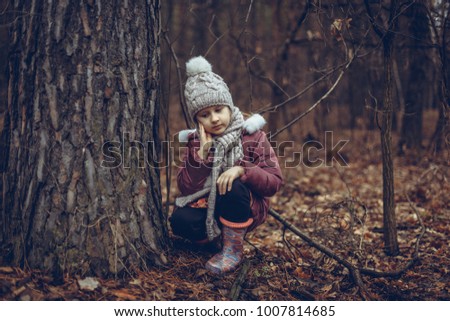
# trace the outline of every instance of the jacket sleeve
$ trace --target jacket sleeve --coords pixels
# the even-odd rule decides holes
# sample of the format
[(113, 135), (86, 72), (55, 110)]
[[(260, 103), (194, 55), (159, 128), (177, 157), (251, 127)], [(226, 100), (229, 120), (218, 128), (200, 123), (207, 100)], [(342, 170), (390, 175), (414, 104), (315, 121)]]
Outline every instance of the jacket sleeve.
[(177, 181), (178, 187), (182, 195), (189, 195), (201, 190), (212, 169), (212, 156), (210, 155), (206, 160), (202, 160), (197, 154), (200, 144), (198, 140), (192, 138), (188, 141), (186, 150), (177, 175)]
[(237, 163), (244, 168), (244, 175), (240, 177), (241, 181), (245, 184), (255, 193), (263, 197), (269, 197), (274, 195), (281, 187), (283, 180), (281, 170), (275, 152), (269, 142), (264, 132), (259, 131), (250, 142), (244, 142), (244, 155), (250, 155)]

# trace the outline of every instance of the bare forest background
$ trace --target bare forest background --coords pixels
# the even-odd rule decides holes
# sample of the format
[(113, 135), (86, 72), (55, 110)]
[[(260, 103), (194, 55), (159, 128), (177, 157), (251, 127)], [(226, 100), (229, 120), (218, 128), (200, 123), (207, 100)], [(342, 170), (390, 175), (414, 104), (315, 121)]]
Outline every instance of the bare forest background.
[[(449, 300), (449, 200), (450, 4), (444, 0), (336, 0), (314, 1), (225, 0), (141, 1), (129, 12), (132, 3), (99, 1), (104, 7), (91, 0), (69, 5), (67, 1), (31, 6), (43, 14), (41, 30), (27, 12), (16, 12), (12, 1), (0, 0), (0, 122), (2, 190), (2, 223), (15, 221), (14, 228), (2, 225), (5, 244), (0, 249), (0, 298), (12, 299), (205, 300), (335, 300)], [(271, 199), (272, 212), (267, 222), (247, 237), (246, 260), (241, 269), (221, 279), (207, 274), (202, 267), (210, 255), (171, 235), (165, 221), (173, 209), (174, 198), (177, 194), (175, 160), (161, 148), (157, 151), (167, 167), (138, 170), (83, 168), (86, 159), (95, 164), (102, 159), (99, 144), (104, 137), (121, 137), (122, 131), (132, 127), (137, 138), (173, 141), (176, 132), (193, 126), (186, 118), (183, 97), (186, 61), (197, 55), (204, 55), (229, 86), (235, 105), (247, 114), (260, 113), (268, 122), (265, 128), (278, 154), (285, 180), (282, 190)], [(89, 68), (95, 65), (95, 91), (84, 94), (95, 96), (94, 124), (113, 119), (110, 126), (100, 125), (86, 143), (92, 150), (88, 160), (84, 148), (73, 148), (72, 181), (53, 182), (63, 168), (55, 157), (45, 169), (50, 176), (34, 185), (35, 168), (23, 179), (19, 165), (14, 173), (15, 154), (3, 148), (11, 138), (6, 125), (33, 129), (35, 142), (39, 130), (49, 130), (56, 147), (88, 123), (83, 108), (73, 111), (70, 104), (62, 106), (62, 128), (38, 127), (28, 115), (14, 112), (15, 105), (28, 100), (46, 111), (42, 123), (50, 120), (45, 98), (12, 91), (28, 81), (28, 88), (35, 88), (27, 73), (29, 62), (42, 92), (45, 80), (53, 87), (69, 71), (81, 92), (58, 94), (82, 103)], [(23, 52), (37, 59), (59, 55), (72, 63), (74, 53), (80, 65), (52, 66), (59, 77), (46, 77)], [(13, 203), (18, 209), (31, 193), (46, 228), (41, 230), (33, 225), (34, 215), (23, 214), (23, 222), (16, 222), (22, 213), (9, 213)], [(42, 41), (35, 44), (37, 49), (20, 47), (20, 30), (51, 40), (51, 56)], [(343, 163), (311, 142), (332, 148), (340, 142)], [(32, 145), (23, 129), (20, 143), (7, 147), (20, 152)], [(56, 10), (66, 30), (60, 34), (52, 24), (52, 10)], [(139, 20), (148, 23), (148, 34), (139, 29)], [(133, 47), (136, 56), (123, 54), (125, 46)], [(156, 41), (146, 48), (138, 43), (143, 39)], [(325, 160), (319, 168), (311, 163), (311, 158)], [(107, 191), (83, 186), (114, 186)], [(68, 211), (66, 195), (70, 195), (74, 205)], [(65, 56), (72, 42), (80, 47)], [(8, 109), (15, 125), (6, 124)], [(7, 195), (19, 195), (15, 203), (8, 201)], [(116, 124), (117, 115), (123, 116), (123, 127)], [(80, 122), (71, 127), (72, 112)], [(140, 54), (140, 47), (146, 49), (151, 59)], [(19, 1), (22, 6), (29, 9), (31, 1)], [(24, 241), (21, 224), (29, 230)], [(43, 235), (52, 241), (34, 242)], [(117, 61), (107, 60), (120, 50)], [(7, 177), (21, 188), (15, 191)], [(315, 149), (310, 158), (305, 158), (305, 152)], [(332, 132), (333, 142), (327, 141), (327, 132)], [(93, 172), (96, 180), (84, 177)], [(149, 70), (138, 69), (143, 62)], [(47, 260), (39, 260), (42, 252)]]
[[(274, 134), (318, 101), (337, 82), (337, 87), (306, 119), (287, 128), (277, 139), (305, 138), (309, 135), (317, 136), (328, 130), (347, 129), (374, 130), (378, 128), (377, 115), (383, 106), (384, 80), (383, 39), (373, 30), (391, 28), (394, 35), (392, 68), (393, 79), (392, 98), (394, 109), (392, 127), (401, 139), (397, 147), (400, 154), (405, 146), (419, 151), (429, 147), (438, 125), (439, 113), (446, 104), (448, 69), (444, 53), (448, 53), (448, 38), (444, 26), (448, 18), (448, 4), (444, 1), (399, 1), (394, 24), (389, 25), (388, 2), (375, 1), (162, 1), (164, 42), (162, 54), (162, 82), (164, 105), (171, 129), (175, 131), (186, 127), (180, 112), (179, 90), (184, 78), (178, 79), (177, 62), (183, 78), (185, 61), (194, 55), (205, 55), (212, 63), (215, 71), (227, 81), (236, 105), (248, 113), (261, 112), (269, 121), (269, 130)], [(344, 68), (346, 73), (337, 81), (339, 74)], [(372, 8), (372, 18), (367, 14), (367, 8)]]

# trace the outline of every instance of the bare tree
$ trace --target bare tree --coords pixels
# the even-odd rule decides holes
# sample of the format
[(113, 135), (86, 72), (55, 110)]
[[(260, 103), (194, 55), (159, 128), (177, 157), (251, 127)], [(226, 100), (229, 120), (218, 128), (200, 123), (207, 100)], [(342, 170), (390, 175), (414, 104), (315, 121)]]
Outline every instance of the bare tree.
[(376, 18), (372, 12), (371, 5), (368, 0), (365, 0), (366, 8), (371, 20), (373, 28), (382, 41), (383, 45), (384, 69), (384, 86), (383, 109), (380, 111), (381, 115), (381, 130), (380, 134), (382, 151), (383, 173), (383, 221), (384, 225), (383, 230), (384, 234), (385, 250), (388, 255), (397, 255), (399, 251), (394, 200), (394, 172), (392, 154), (392, 119), (393, 113), (392, 90), (393, 83), (392, 74), (393, 57), (392, 59), (394, 41), (398, 20), (398, 12), (399, 8), (397, 0), (390, 0), (389, 15), (388, 21), (384, 23), (375, 20)]
[(144, 154), (144, 142), (158, 142), (159, 98), (159, 46), (160, 24), (158, 1), (111, 2), (107, 1), (43, 1), (16, 0), (12, 9), (14, 25), (12, 30), (6, 135), (7, 145), (1, 157), (8, 163), (2, 176), (4, 182), (0, 206), (1, 222), (2, 255), (6, 263), (43, 269), (58, 275), (64, 272), (105, 275), (127, 271), (137, 268), (145, 269), (148, 264), (163, 264), (167, 261), (164, 252), (168, 244), (166, 222), (162, 210), (158, 169), (154, 166), (155, 151), (151, 148), (147, 149), (147, 163)]

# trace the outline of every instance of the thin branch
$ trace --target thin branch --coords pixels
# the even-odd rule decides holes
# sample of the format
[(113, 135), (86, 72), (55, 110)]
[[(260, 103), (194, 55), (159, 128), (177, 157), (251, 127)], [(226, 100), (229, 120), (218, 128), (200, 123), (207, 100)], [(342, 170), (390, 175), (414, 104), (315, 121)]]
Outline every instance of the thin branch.
[(229, 296), (230, 300), (234, 301), (238, 300), (239, 297), (242, 290), (242, 286), (245, 281), (248, 271), (251, 265), (249, 260), (244, 260), (240, 269), (239, 273), (234, 282), (231, 288)]
[(361, 274), (360, 270), (355, 268), (349, 270), (353, 280), (356, 284), (358, 287), (358, 291), (361, 297), (366, 300), (372, 300), (374, 299), (364, 284)]
[(209, 53), (216, 44), (217, 43), (227, 34), (225, 33), (221, 34), (218, 38), (217, 36), (216, 39), (210, 46), (207, 50), (204, 55), (204, 57), (207, 57)]
[(371, 6), (369, 2), (369, 0), (364, 0), (364, 3), (366, 10), (367, 13), (373, 29), (380, 39), (384, 38), (387, 32), (383, 32), (382, 30), (376, 22), (375, 18), (373, 14)]
[[(276, 81), (269, 77), (263, 74), (259, 74), (251, 68), (250, 63), (253, 59), (247, 59), (247, 55), (246, 51), (242, 46), (240, 42), (242, 35), (246, 31), (247, 18), (244, 26), (238, 37), (232, 35), (230, 36), (236, 43), (237, 48), (240, 53), (242, 57), (249, 75), (253, 76), (262, 81), (268, 84), (272, 89), (276, 88), (285, 94), (288, 99), (287, 101), (291, 101), (289, 96), (283, 88)], [(285, 58), (289, 51), (290, 45), (294, 43), (296, 36), (300, 28), (307, 17), (311, 6), (311, 0), (308, 0), (305, 5), (304, 10), (300, 16), (297, 20), (295, 27), (291, 30), (289, 35), (283, 43), (279, 56)], [(275, 70), (279, 69), (282, 63), (286, 58), (282, 59), (278, 59), (276, 65)], [(248, 18), (252, 6), (253, 0), (248, 9), (247, 17)], [(263, 110), (259, 110), (255, 112), (260, 114)], [(251, 84), (251, 79), (249, 76), (250, 86)], [(302, 94), (295, 96), (298, 97)], [(268, 109), (264, 111), (270, 111)], [(250, 89), (250, 93), (252, 92)]]
[[(326, 78), (333, 73), (338, 70), (342, 68), (340, 73), (336, 80), (331, 87), (323, 96), (304, 112), (300, 115), (295, 118), (286, 125), (270, 136), (274, 137), (283, 131), (291, 126), (296, 122), (307, 115), (312, 111), (324, 100), (332, 93), (339, 83), (345, 73), (356, 58), (359, 58), (358, 53), (363, 47), (364, 43), (362, 41), (358, 48), (357, 47), (352, 55), (348, 48), (346, 43), (344, 41), (344, 45), (347, 56), (347, 61), (336, 67), (326, 74), (318, 79), (303, 90), (281, 103), (274, 106), (265, 108), (258, 111), (259, 113), (263, 113), (267, 111), (276, 111), (280, 107), (296, 99), (302, 95), (307, 91), (312, 88), (315, 84)], [(363, 39), (365, 39), (371, 30), (369, 28), (365, 33)]]
[(6, 12), (8, 8), (11, 3), (10, 2), (6, 2), (5, 7), (6, 8), (3, 8), (0, 12), (0, 16), (4, 15)]
[(285, 41), (282, 48), (280, 57), (281, 56), (282, 57), (287, 54), (288, 51), (290, 46), (293, 42), (294, 41), (297, 34), (303, 23), (306, 19), (308, 15), (309, 11), (311, 7), (311, 0), (307, 0), (304, 10), (299, 18), (296, 25), (291, 32), (289, 36)]
[(182, 81), (181, 70), (177, 56), (169, 39), (167, 32), (164, 32), (164, 38), (174, 61), (177, 72), (179, 94), (179, 98), (182, 109), (183, 114), (187, 129), (193, 127), (191, 123), (191, 121), (192, 121), (188, 115), (187, 111), (187, 107), (184, 98)]
[(311, 112), (324, 100), (332, 93), (337, 86), (341, 80), (346, 71), (354, 60), (355, 56), (353, 56), (349, 62), (347, 64), (341, 71), (338, 77), (334, 83), (326, 93), (310, 107), (304, 112), (295, 118), (283, 127), (282, 128), (277, 130), (274, 134), (271, 135), (271, 139), (272, 138), (276, 136), (283, 131), (294, 124), (296, 122), (307, 115)]
[(298, 98), (304, 94), (312, 88), (317, 84), (323, 80), (327, 78), (333, 74), (338, 70), (344, 66), (345, 66), (345, 63), (335, 67), (313, 82), (306, 87), (302, 90), (288, 99), (274, 106), (265, 107), (255, 112), (263, 114), (267, 112), (274, 111), (283, 106)]
[[(271, 87), (275, 86), (276, 87), (281, 91), (288, 97), (290, 96), (281, 88), (282, 87), (271, 78), (261, 73), (257, 73), (250, 65), (253, 60), (257, 59), (255, 54), (252, 58), (248, 59), (247, 56), (246, 51), (243, 47), (240, 42), (240, 36), (238, 37), (231, 35), (230, 34), (230, 38), (234, 40), (236, 44), (236, 46), (244, 62), (246, 68), (249, 75), (254, 77), (269, 85)], [(249, 77), (250, 88), (251, 86), (251, 77)], [(260, 110), (255, 113), (259, 113), (262, 111)], [(250, 95), (252, 91), (253, 90), (250, 90)], [(270, 108), (272, 107), (267, 107)]]
[(364, 268), (357, 267), (347, 260), (343, 258), (327, 247), (315, 241), (292, 224), (285, 220), (281, 215), (271, 208), (269, 210), (269, 214), (282, 224), (288, 229), (303, 240), (309, 245), (317, 249), (329, 257), (335, 260), (349, 270), (355, 282), (360, 289), (361, 296), (365, 298), (368, 293), (364, 286), (361, 287), (362, 281), (360, 277), (361, 274), (377, 277), (396, 277), (401, 275), (418, 261), (418, 245), (425, 232), (425, 227), (417, 211), (416, 212), (421, 228), (421, 232), (416, 241), (415, 251), (411, 260), (402, 268), (392, 271), (387, 272)]
[(249, 94), (250, 107), (252, 107), (253, 101), (253, 95), (252, 97), (253, 89), (253, 85), (251, 77), (251, 72), (249, 64), (249, 60), (247, 57), (247, 51), (243, 49), (240, 43), (240, 40), (243, 34), (246, 33), (248, 21), (253, 7), (253, 0), (251, 0), (247, 13), (244, 25), (238, 37), (236, 38), (231, 35), (232, 40), (234, 38), (239, 51), (242, 57), (245, 67), (247, 71), (249, 86), (250, 87)]
[(408, 201), (411, 208), (412, 208), (416, 215), (421, 227), (421, 231), (418, 237), (417, 238), (415, 245), (415, 250), (413, 254), (413, 258), (417, 260), (418, 258), (419, 260), (419, 245), (421, 240), (425, 233), (426, 229), (420, 214), (417, 209), (411, 201), (407, 193), (405, 193), (405, 195)]
[(250, 13), (251, 13), (254, 0), (251, 0), (248, 10), (245, 21), (245, 23), (246, 25), (249, 19)]
[(291, 247), (294, 247), (296, 250), (296, 248), (286, 237), (286, 231), (287, 229), (284, 225), (283, 229), (282, 238), (283, 242), (286, 246), (286, 247), (292, 255), (295, 262), (297, 259), (297, 255), (292, 251)]
[(284, 226), (296, 235), (298, 236), (311, 246), (317, 249), (326, 255), (335, 260), (339, 263), (343, 265), (348, 269), (355, 268), (351, 263), (346, 260), (342, 258), (327, 247), (321, 244), (316, 242), (311, 238), (296, 227), (281, 217), (281, 215), (271, 208), (269, 210), (269, 214), (282, 224)]

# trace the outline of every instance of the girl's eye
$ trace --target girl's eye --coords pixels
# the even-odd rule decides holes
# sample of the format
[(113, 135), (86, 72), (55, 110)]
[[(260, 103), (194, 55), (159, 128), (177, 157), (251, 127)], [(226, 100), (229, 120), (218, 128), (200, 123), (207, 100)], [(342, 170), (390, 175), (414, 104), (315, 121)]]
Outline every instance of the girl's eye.
[(218, 113), (222, 111), (223, 107), (218, 107), (218, 109), (217, 107), (215, 111)]

